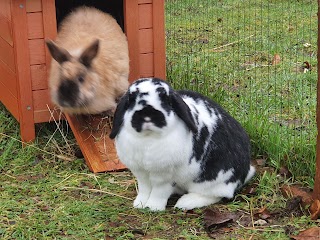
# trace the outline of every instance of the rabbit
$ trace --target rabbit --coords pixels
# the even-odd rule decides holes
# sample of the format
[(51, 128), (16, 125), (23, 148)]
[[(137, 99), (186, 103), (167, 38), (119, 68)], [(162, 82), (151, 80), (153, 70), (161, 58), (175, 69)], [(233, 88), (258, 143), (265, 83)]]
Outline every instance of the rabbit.
[(52, 102), (58, 106), (62, 111), (71, 114), (98, 114), (104, 112), (114, 112), (117, 104), (117, 100), (127, 91), (129, 84), (128, 80), (129, 72), (129, 62), (127, 38), (114, 18), (110, 15), (95, 8), (82, 6), (77, 8), (72, 12), (62, 21), (55, 42), (50, 39), (46, 39), (46, 44), (53, 59), (51, 65), (49, 80), (49, 85)]
[(188, 210), (202, 207), (219, 202), (223, 198), (232, 198), (237, 190), (255, 175), (255, 169), (250, 163), (250, 140), (247, 134), (240, 124), (216, 103), (201, 94), (186, 90), (175, 91), (166, 81), (156, 78), (144, 78), (134, 81), (120, 101), (115, 112), (113, 126), (109, 137), (115, 140), (115, 146), (119, 159), (124, 163), (137, 179), (138, 187), (138, 194), (132, 205), (136, 208), (148, 208), (153, 211), (160, 211), (165, 210), (169, 197), (173, 194), (177, 193), (181, 195), (174, 207), (179, 209)]

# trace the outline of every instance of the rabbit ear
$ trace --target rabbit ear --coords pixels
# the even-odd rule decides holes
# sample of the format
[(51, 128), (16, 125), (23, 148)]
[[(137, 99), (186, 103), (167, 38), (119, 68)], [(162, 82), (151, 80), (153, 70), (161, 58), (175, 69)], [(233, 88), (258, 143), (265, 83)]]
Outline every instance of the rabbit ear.
[(96, 39), (91, 45), (87, 47), (81, 55), (80, 58), (80, 62), (82, 62), (86, 67), (90, 67), (91, 64), (93, 59), (96, 57), (99, 49), (99, 39)]
[(112, 139), (114, 139), (117, 135), (119, 132), (124, 120), (124, 115), (128, 107), (129, 99), (129, 93), (126, 93), (120, 100), (120, 101), (117, 106), (114, 116), (113, 122), (113, 126), (111, 132), (109, 136)]
[(63, 64), (62, 63), (70, 60), (71, 58), (71, 56), (69, 52), (65, 49), (61, 47), (59, 47), (51, 40), (48, 39), (45, 41), (51, 55), (59, 64)]
[(187, 104), (185, 103), (180, 95), (174, 92), (172, 94), (172, 106), (175, 113), (176, 113), (192, 132), (196, 133), (197, 131), (197, 127), (192, 116), (191, 111)]

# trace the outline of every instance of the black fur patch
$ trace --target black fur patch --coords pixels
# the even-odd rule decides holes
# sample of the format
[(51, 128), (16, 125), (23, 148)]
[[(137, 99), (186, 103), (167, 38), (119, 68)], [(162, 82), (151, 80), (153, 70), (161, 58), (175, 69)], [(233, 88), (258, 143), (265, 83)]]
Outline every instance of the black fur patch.
[(79, 92), (79, 88), (77, 84), (74, 82), (70, 80), (64, 80), (59, 87), (58, 92), (58, 100), (60, 105), (64, 107), (75, 106), (77, 105), (77, 101)]
[(145, 118), (150, 118), (150, 120), (149, 122), (153, 123), (156, 127), (161, 128), (167, 125), (165, 118), (165, 117), (162, 112), (153, 108), (152, 106), (148, 105), (141, 110), (137, 111), (133, 114), (131, 122), (132, 126), (137, 132), (141, 132), (143, 124), (146, 123)]
[(156, 91), (158, 94), (161, 104), (162, 107), (168, 114), (169, 115), (172, 109), (171, 104), (171, 102), (167, 92), (165, 88), (161, 87), (158, 87), (156, 90)]
[(204, 126), (200, 131), (198, 134), (194, 134), (193, 139), (193, 144), (194, 142), (193, 149), (193, 154), (192, 158), (194, 157), (197, 161), (201, 160), (201, 159), (204, 154), (205, 150), (205, 143), (209, 136), (209, 132), (207, 126)]
[(147, 104), (146, 100), (141, 100), (137, 103), (143, 106), (146, 106)]
[[(212, 181), (216, 179), (220, 170), (227, 171), (234, 168), (233, 176), (225, 183), (234, 182), (238, 180), (243, 183), (250, 169), (250, 140), (247, 134), (238, 121), (237, 121), (231, 116), (219, 105), (208, 98), (201, 95), (195, 92), (189, 91), (178, 91), (180, 95), (184, 95), (193, 99), (197, 102), (201, 100), (204, 101), (207, 109), (211, 115), (216, 114), (220, 114), (222, 117), (217, 119), (217, 124), (212, 135), (207, 131), (206, 127), (202, 128), (198, 134), (193, 137), (193, 147), (194, 157), (201, 165), (201, 172), (194, 182)], [(203, 148), (206, 142), (207, 141), (211, 141), (206, 149)]]
[(146, 78), (143, 79), (140, 79), (134, 82), (133, 85), (139, 86), (137, 85), (139, 85), (143, 82), (150, 80)]

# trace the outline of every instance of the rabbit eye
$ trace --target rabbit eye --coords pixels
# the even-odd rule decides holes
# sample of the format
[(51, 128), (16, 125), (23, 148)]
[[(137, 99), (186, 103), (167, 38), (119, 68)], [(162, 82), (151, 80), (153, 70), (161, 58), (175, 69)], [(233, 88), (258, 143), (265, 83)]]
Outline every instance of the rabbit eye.
[(81, 75), (79, 78), (78, 76), (78, 81), (81, 83), (85, 82), (84, 81), (84, 79)]
[(138, 94), (138, 93), (136, 90), (135, 92), (131, 92), (129, 95), (129, 101), (131, 102), (135, 101)]

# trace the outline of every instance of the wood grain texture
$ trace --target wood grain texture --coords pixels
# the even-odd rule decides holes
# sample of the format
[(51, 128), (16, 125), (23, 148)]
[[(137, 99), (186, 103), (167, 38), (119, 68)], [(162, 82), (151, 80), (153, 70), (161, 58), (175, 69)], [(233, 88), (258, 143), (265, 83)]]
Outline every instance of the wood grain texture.
[[(113, 144), (111, 140), (107, 140), (108, 138), (109, 132), (107, 131), (103, 133), (106, 137), (104, 139), (110, 142), (100, 143), (96, 143), (92, 134), (87, 127), (87, 120), (85, 120), (80, 116), (74, 116), (66, 115), (69, 124), (75, 136), (77, 141), (86, 161), (86, 163), (91, 171), (95, 173), (100, 172), (113, 171), (122, 169), (126, 168), (118, 159), (116, 156), (115, 151)], [(108, 149), (105, 149), (105, 153), (101, 154), (101, 149), (101, 144), (104, 146), (108, 146)], [(91, 123), (94, 127), (96, 123)], [(96, 146), (98, 144), (100, 145), (100, 147)], [(107, 157), (104, 156), (106, 153)]]
[(29, 47), (28, 40), (27, 19), (27, 15), (25, 7), (26, 3), (24, 0), (15, 0), (11, 2), (11, 10), (13, 18), (12, 19), (13, 28), (14, 50), (14, 55), (15, 55), (17, 79), (18, 93), (19, 118), (20, 122), (20, 130), (22, 141), (28, 142), (34, 140), (35, 136), (35, 131), (33, 111), (32, 93), (32, 89), (30, 68)]
[(46, 89), (48, 88), (47, 73), (47, 68), (45, 64), (42, 64), (38, 65), (30, 65), (32, 84), (32, 90), (41, 90)]
[(154, 75), (154, 54), (152, 53), (149, 53), (145, 54), (140, 54), (140, 76), (143, 77), (153, 77)]
[[(0, 100), (11, 114), (14, 116), (17, 121), (20, 121), (19, 116), (19, 111), (17, 98), (10, 93), (12, 92), (7, 91), (5, 84), (4, 86), (1, 80), (0, 82)], [(1, 75), (1, 71), (0, 69), (0, 73)]]
[(0, 14), (2, 15), (10, 21), (11, 21), (11, 0), (0, 0)]
[(139, 29), (153, 28), (153, 4), (140, 4), (138, 8), (139, 10), (137, 15), (139, 19)]
[(166, 57), (165, 36), (165, 17), (164, 0), (153, 0), (153, 30), (154, 38), (153, 36), (154, 46), (154, 77), (157, 77), (162, 79), (166, 79)]
[(13, 46), (12, 29), (12, 24), (10, 20), (9, 20), (1, 14), (0, 15), (0, 37), (4, 39), (10, 46)]
[(26, 10), (28, 13), (33, 12), (41, 12), (42, 10), (42, 4), (41, 0), (26, 0)]
[(28, 13), (27, 15), (28, 35), (28, 39), (35, 39), (44, 38), (44, 32), (43, 21), (42, 12), (37, 12), (33, 13)]
[(0, 61), (1, 61), (5, 64), (14, 72), (16, 71), (15, 61), (14, 54), (14, 48), (7, 42), (2, 38), (0, 38)]
[[(57, 26), (56, 15), (55, 0), (42, 0), (43, 12), (44, 32), (44, 38), (47, 39), (55, 39), (57, 34)], [(49, 77), (51, 61), (51, 56), (46, 46), (45, 48), (45, 63), (47, 67), (47, 75), (46, 82)]]
[(32, 40), (28, 40), (28, 47), (27, 47), (29, 50), (29, 59), (30, 65), (44, 64), (46, 63), (45, 44), (43, 39), (30, 39)]
[(139, 32), (139, 53), (150, 53), (154, 51), (154, 40), (153, 29), (140, 29)]
[(17, 87), (16, 74), (7, 67), (4, 63), (0, 61), (0, 82), (5, 86), (5, 90), (7, 91), (16, 98), (18, 97), (17, 91)]
[(137, 17), (139, 13), (139, 9), (138, 0), (124, 0), (124, 10), (125, 26), (125, 30), (128, 41), (129, 50), (130, 68), (129, 81), (131, 82), (139, 78), (140, 76), (140, 71), (139, 66), (140, 68), (139, 47), (139, 20)]
[(42, 110), (48, 111), (48, 107), (47, 107), (48, 105), (50, 109), (54, 107), (54, 106), (51, 101), (50, 96), (49, 90), (47, 89), (43, 89), (45, 90), (40, 90), (32, 91), (33, 107), (35, 112), (36, 111), (44, 111)]
[(138, 0), (138, 4), (141, 4), (152, 3), (153, 0)]
[(34, 111), (34, 119), (35, 123), (40, 123), (51, 122), (55, 120), (55, 121), (64, 120), (64, 115), (59, 112), (61, 111), (51, 109), (50, 111), (46, 110), (44, 110)]

